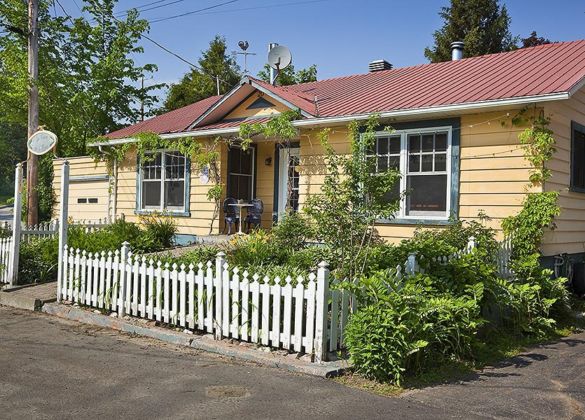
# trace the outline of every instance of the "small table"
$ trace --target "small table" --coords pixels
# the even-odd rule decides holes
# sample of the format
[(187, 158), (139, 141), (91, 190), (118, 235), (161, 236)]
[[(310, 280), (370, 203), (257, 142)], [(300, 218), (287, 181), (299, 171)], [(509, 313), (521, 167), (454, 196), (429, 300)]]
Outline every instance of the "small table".
[(242, 208), (247, 207), (253, 207), (253, 205), (248, 203), (236, 203), (234, 204), (228, 204), (231, 206), (238, 207), (239, 209), (239, 228), (237, 234), (241, 234), (240, 235), (244, 234), (242, 231), (242, 226), (243, 222), (242, 215)]

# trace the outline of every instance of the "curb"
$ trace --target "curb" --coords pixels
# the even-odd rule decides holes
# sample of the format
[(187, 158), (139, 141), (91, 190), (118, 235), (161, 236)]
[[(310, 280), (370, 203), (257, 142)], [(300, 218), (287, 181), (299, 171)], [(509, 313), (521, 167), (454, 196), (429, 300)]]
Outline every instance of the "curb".
[(273, 352), (266, 352), (246, 343), (233, 344), (226, 340), (216, 341), (211, 334), (199, 335), (193, 335), (149, 325), (145, 327), (146, 322), (141, 320), (123, 319), (101, 314), (75, 307), (54, 303), (47, 303), (42, 306), (42, 312), (62, 318), (83, 323), (116, 330), (132, 334), (148, 337), (172, 344), (187, 347), (228, 357), (255, 363), (265, 366), (282, 369), (292, 372), (305, 374), (325, 378), (337, 376), (350, 366), (344, 361), (316, 363), (312, 363), (298, 358), (294, 355), (280, 355)]
[(41, 311), (44, 305), (56, 301), (56, 298), (47, 299), (37, 298), (30, 296), (12, 293), (28, 286), (15, 286), (11, 287), (6, 287), (0, 291), (0, 305), (8, 306), (20, 309), (35, 311)]

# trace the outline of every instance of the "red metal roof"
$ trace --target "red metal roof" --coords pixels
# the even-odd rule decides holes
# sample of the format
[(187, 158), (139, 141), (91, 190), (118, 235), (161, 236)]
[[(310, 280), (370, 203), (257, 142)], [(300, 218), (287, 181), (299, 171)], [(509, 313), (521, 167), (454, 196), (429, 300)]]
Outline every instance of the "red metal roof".
[[(454, 61), (427, 64), (336, 78), (285, 87), (275, 87), (253, 78), (258, 85), (315, 117), (331, 117), (465, 104), (568, 92), (585, 78), (585, 40), (557, 43)], [(213, 97), (110, 134), (109, 138), (122, 138), (141, 131), (153, 131), (159, 133), (175, 132), (184, 130), (210, 107), (218, 101), (219, 97)], [(212, 128), (208, 125), (197, 129)]]
[(186, 130), (194, 120), (204, 113), (207, 109), (219, 100), (222, 96), (213, 96), (184, 107), (180, 108), (144, 121), (121, 129), (108, 134), (106, 137), (113, 139), (129, 137), (136, 134), (144, 132), (153, 132), (158, 134), (180, 132)]

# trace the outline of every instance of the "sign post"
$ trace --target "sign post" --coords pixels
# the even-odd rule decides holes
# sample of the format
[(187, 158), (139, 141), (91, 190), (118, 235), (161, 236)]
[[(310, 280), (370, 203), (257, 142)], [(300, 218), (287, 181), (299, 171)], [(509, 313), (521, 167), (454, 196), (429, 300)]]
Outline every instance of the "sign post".
[(23, 170), (21, 162), (16, 165), (15, 178), (14, 203), (13, 216), (11, 254), (11, 258), (9, 272), (10, 286), (14, 286), (18, 284), (19, 258), (19, 253), (21, 234), (22, 201)]
[(57, 301), (60, 302), (62, 298), (62, 292), (61, 288), (63, 285), (62, 280), (65, 274), (63, 270), (64, 248), (67, 244), (68, 218), (68, 208), (69, 186), (69, 174), (70, 170), (69, 163), (66, 159), (62, 164), (61, 177), (61, 190), (59, 220), (59, 231), (58, 270), (57, 293)]

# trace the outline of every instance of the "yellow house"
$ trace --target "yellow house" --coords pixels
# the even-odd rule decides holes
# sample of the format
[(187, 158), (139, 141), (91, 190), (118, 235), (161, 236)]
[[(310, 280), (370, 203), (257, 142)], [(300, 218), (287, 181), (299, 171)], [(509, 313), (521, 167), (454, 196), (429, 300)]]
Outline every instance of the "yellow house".
[[(348, 151), (347, 124), (355, 120), (364, 120), (374, 113), (379, 115), (381, 128), (376, 141), (375, 156), (379, 170), (394, 166), (402, 172), (401, 189), (409, 191), (394, 220), (380, 221), (377, 227), (380, 234), (390, 242), (408, 238), (420, 226), (440, 227), (448, 224), (451, 217), (473, 221), (482, 212), (491, 218), (490, 225), (499, 230), (502, 218), (518, 213), (525, 194), (538, 188), (528, 187), (530, 169), (517, 136), (525, 128), (512, 124), (511, 119), (526, 107), (550, 118), (557, 144), (554, 158), (548, 164), (554, 175), (541, 189), (560, 191), (561, 215), (556, 219), (557, 230), (547, 233), (542, 249), (543, 255), (585, 254), (585, 40), (539, 46), (511, 52), (396, 69), (386, 62), (373, 62), (368, 73), (285, 87), (275, 86), (247, 76), (227, 94), (210, 98), (109, 134), (107, 141), (92, 145), (107, 154), (110, 146), (135, 142), (137, 133), (153, 132), (168, 140), (184, 137), (203, 142), (216, 138), (231, 139), (237, 137), (240, 124), (264, 121), (286, 110), (299, 110), (301, 118), (293, 122), (298, 134), (289, 147), (280, 147), (278, 139), (254, 138), (253, 147), (245, 151), (234, 144), (221, 143), (221, 177), (226, 197), (246, 200), (261, 199), (264, 205), (262, 224), (267, 229), (281, 216), (287, 204), (295, 210), (300, 209), (308, 196), (319, 191), (323, 178), (323, 150), (317, 137), (322, 128), (331, 128), (330, 142), (338, 152)], [(70, 158), (71, 172), (70, 213), (75, 218), (125, 217), (128, 221), (155, 210), (175, 215), (180, 234), (193, 237), (221, 233), (224, 227), (222, 214), (212, 225), (214, 204), (207, 199), (207, 191), (214, 185), (205, 172), (191, 170), (189, 160), (172, 149), (155, 151), (155, 160), (139, 163), (135, 152), (131, 152), (110, 171), (89, 157)], [(59, 158), (55, 162), (55, 188), (58, 197), (61, 164)], [(388, 124), (396, 130), (391, 135), (381, 129)]]

